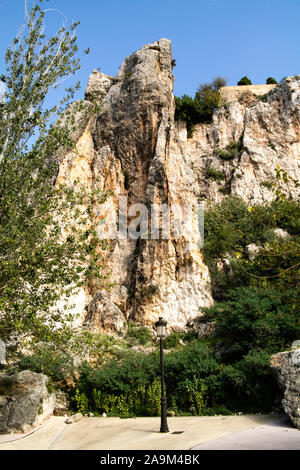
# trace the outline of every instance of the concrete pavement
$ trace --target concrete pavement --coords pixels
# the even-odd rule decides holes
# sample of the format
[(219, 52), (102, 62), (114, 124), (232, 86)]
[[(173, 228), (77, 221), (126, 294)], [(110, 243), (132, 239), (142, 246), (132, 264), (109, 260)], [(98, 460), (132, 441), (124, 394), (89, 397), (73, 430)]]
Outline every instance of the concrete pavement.
[(292, 427), (287, 418), (284, 417), (273, 422), (272, 422), (235, 433), (229, 434), (205, 443), (194, 447), (194, 450), (300, 450), (300, 431)]
[(80, 422), (67, 425), (64, 417), (52, 417), (39, 429), (23, 438), (8, 442), (3, 442), (6, 436), (0, 436), (0, 450), (143, 450), (150, 450), (229, 449), (243, 449), (300, 450), (300, 431), (293, 428), (285, 417), (272, 415), (245, 415), (243, 416), (180, 417), (172, 417), (168, 418), (170, 433), (163, 434), (159, 433), (160, 423), (160, 418), (132, 418), (128, 419), (112, 418), (83, 418)]

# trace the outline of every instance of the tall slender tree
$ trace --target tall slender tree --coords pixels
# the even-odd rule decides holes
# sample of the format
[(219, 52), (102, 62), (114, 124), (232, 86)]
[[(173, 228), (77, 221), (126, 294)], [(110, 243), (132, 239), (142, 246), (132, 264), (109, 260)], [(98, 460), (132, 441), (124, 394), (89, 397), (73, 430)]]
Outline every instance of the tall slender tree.
[(70, 296), (88, 275), (100, 275), (99, 257), (96, 253), (97, 244), (89, 222), (92, 204), (96, 195), (81, 188), (75, 183), (69, 186), (54, 184), (58, 169), (58, 156), (70, 148), (76, 151), (72, 133), (75, 129), (77, 113), (85, 113), (87, 123), (97, 109), (92, 106), (84, 106), (80, 101), (68, 107), (79, 85), (66, 89), (60, 102), (48, 108), (45, 103), (50, 91), (59, 86), (67, 78), (74, 75), (80, 67), (76, 37), (77, 22), (68, 27), (64, 25), (51, 37), (46, 36), (45, 10), (41, 0), (28, 11), (25, 1), (25, 22), (8, 49), (5, 58), (6, 70), (0, 77), (4, 87), (0, 107), (0, 338), (7, 340), (13, 337), (17, 346), (21, 346), (28, 341), (61, 341), (63, 334), (69, 334), (68, 326), (72, 318), (65, 309), (62, 313), (57, 306), (59, 299)]

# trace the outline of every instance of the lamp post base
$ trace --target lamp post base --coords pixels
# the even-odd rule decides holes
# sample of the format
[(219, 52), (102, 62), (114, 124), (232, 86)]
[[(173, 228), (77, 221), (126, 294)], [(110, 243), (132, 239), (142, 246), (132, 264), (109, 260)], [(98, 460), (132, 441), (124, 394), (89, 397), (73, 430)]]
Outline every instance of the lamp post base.
[(160, 431), (161, 433), (165, 433), (169, 432), (169, 429), (167, 423), (166, 403), (166, 398), (164, 395), (161, 399), (161, 424)]
[(162, 433), (168, 433), (169, 431), (169, 429), (167, 425), (165, 426), (161, 426), (160, 431)]

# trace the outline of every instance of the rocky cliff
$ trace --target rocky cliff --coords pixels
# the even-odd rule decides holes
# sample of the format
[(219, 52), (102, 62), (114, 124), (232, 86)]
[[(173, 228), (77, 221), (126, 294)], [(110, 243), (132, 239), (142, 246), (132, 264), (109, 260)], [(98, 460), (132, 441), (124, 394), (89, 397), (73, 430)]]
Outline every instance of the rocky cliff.
[(270, 366), (276, 378), (283, 393), (282, 405), (285, 412), (288, 415), (295, 426), (300, 430), (300, 349), (293, 349), (295, 350), (281, 352), (271, 356)]
[[(172, 327), (183, 327), (188, 320), (199, 315), (199, 308), (212, 304), (208, 269), (204, 263), (200, 248), (201, 230), (199, 223), (199, 202), (206, 200), (219, 201), (228, 194), (237, 194), (251, 204), (270, 200), (272, 195), (267, 183), (273, 179), (278, 165), (296, 180), (299, 175), (300, 135), (300, 76), (289, 77), (262, 96), (251, 92), (249, 87), (235, 99), (227, 102), (215, 112), (211, 124), (197, 124), (192, 137), (188, 139), (185, 122), (174, 121), (174, 106), (171, 41), (163, 39), (145, 46), (125, 59), (116, 77), (108, 76), (94, 70), (89, 79), (83, 104), (101, 103), (101, 110), (96, 119), (84, 120), (77, 117), (79, 131), (74, 135), (77, 151), (63, 156), (60, 161), (58, 181), (68, 181), (77, 178), (90, 187), (96, 186), (104, 191), (110, 190), (113, 194), (97, 210), (95, 225), (105, 232), (107, 222), (118, 222), (119, 235), (109, 237), (109, 246), (105, 253), (104, 272), (110, 273), (111, 290), (107, 290), (101, 281), (93, 282), (79, 295), (81, 304), (86, 306), (85, 322), (97, 329), (118, 330), (130, 319), (149, 325), (162, 315)], [(161, 221), (166, 226), (164, 215), (171, 207), (170, 236), (157, 227)], [(183, 210), (184, 224), (178, 225), (176, 210)], [(217, 180), (211, 177), (215, 170), (223, 177)], [(295, 189), (291, 186), (290, 191), (295, 198)], [(126, 211), (128, 232), (124, 217)], [(172, 230), (173, 224), (180, 231)]]

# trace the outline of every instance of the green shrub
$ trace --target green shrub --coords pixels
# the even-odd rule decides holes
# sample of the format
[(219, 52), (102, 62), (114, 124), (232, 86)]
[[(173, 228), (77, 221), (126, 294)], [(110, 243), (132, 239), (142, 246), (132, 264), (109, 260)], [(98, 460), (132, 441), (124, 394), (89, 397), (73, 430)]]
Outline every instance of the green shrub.
[(260, 349), (271, 353), (283, 350), (294, 340), (300, 335), (300, 322), (299, 313), (296, 306), (299, 305), (299, 293), (295, 290), (289, 290), (281, 293), (276, 290), (256, 287), (240, 287), (228, 292), (226, 301), (217, 304), (212, 307), (204, 309), (207, 320), (214, 320), (216, 335), (224, 340), (230, 347), (230, 357), (233, 359), (239, 358), (243, 355), (247, 354), (252, 350)]
[[(270, 204), (258, 205), (249, 208), (244, 201), (235, 196), (229, 196), (220, 203), (208, 204), (205, 214), (205, 223), (204, 228), (205, 242), (202, 250), (211, 275), (211, 287), (215, 300), (225, 300), (227, 291), (236, 287), (251, 285), (256, 285), (261, 287), (267, 283), (271, 290), (276, 289), (284, 290), (294, 288), (299, 280), (298, 268), (300, 221), (300, 207), (298, 202), (284, 198), (275, 200)], [(251, 260), (247, 246), (252, 243), (261, 247), (259, 253)], [(291, 235), (287, 239), (281, 239), (276, 237), (273, 230), (278, 227), (285, 230)], [(224, 265), (222, 270), (218, 266), (218, 260), (226, 258), (230, 264)]]
[(74, 403), (75, 401), (76, 410), (84, 415), (85, 414), (89, 411), (89, 401), (85, 393), (80, 393), (80, 392), (77, 388), (75, 391)]
[(160, 409), (161, 387), (159, 378), (156, 378), (147, 388), (144, 386), (140, 386), (132, 389), (130, 393), (126, 394), (110, 394), (94, 388), (92, 394), (92, 409), (101, 413), (105, 412), (108, 416), (114, 416), (127, 417), (139, 415), (145, 415), (156, 416), (160, 414)]
[(269, 240), (270, 229), (278, 227), (288, 231), (292, 235), (297, 235), (300, 231), (300, 204), (296, 201), (285, 199), (274, 201), (270, 204), (260, 205), (250, 207), (240, 198), (236, 196), (230, 196), (219, 203), (208, 204), (205, 214), (205, 241), (203, 249), (206, 261), (232, 255), (238, 252), (242, 255), (246, 253), (245, 248), (247, 244), (254, 243), (260, 246)]
[(183, 339), (185, 342), (189, 342), (194, 340), (198, 338), (199, 336), (197, 331), (190, 329), (192, 330), (190, 330), (186, 333), (184, 335)]
[(165, 357), (165, 375), (166, 387), (170, 394), (175, 396), (178, 405), (181, 410), (184, 406), (180, 401), (185, 399), (181, 396), (180, 390), (181, 384), (195, 376), (199, 380), (204, 378), (212, 374), (218, 373), (219, 369), (219, 365), (216, 359), (215, 359), (212, 347), (199, 340), (194, 340), (181, 349), (173, 352), (168, 353)]
[(268, 93), (261, 95), (256, 95), (257, 99), (263, 102), (267, 102), (267, 99)]
[(189, 138), (192, 137), (194, 129), (194, 125), (202, 121), (202, 114), (200, 105), (198, 100), (194, 99), (187, 95), (183, 95), (182, 97), (175, 97), (175, 103), (176, 107), (175, 112), (175, 120), (184, 120), (187, 124), (187, 134)]
[(213, 114), (222, 103), (220, 88), (226, 85), (226, 79), (222, 77), (217, 77), (209, 84), (204, 84), (200, 85), (195, 95), (194, 99), (187, 95), (183, 95), (182, 97), (175, 97), (175, 103), (176, 107), (175, 112), (175, 120), (184, 120), (187, 124), (187, 131), (188, 137), (191, 137), (193, 133), (195, 124), (205, 122), (211, 122)]
[(259, 184), (264, 187), (265, 187), (269, 190), (271, 190), (273, 187), (273, 182), (271, 181), (263, 181)]
[(131, 351), (125, 353), (121, 359), (100, 357), (98, 361), (93, 367), (86, 363), (81, 364), (79, 368), (79, 379), (78, 384), (81, 391), (85, 392), (87, 396), (91, 396), (93, 388), (98, 389), (110, 395), (117, 395), (128, 394), (134, 389), (140, 386), (149, 386), (159, 374), (159, 357), (157, 352), (148, 354)]
[[(239, 411), (257, 412), (262, 410), (271, 411), (278, 390), (268, 365), (269, 353), (258, 349), (252, 350), (246, 354), (242, 354), (230, 363), (222, 363), (215, 358), (215, 348), (199, 339), (165, 355), (165, 377), (167, 400), (167, 407), (172, 409), (177, 413), (179, 409), (183, 413), (210, 414), (228, 414)], [(159, 366), (159, 354), (133, 353), (126, 354), (121, 360), (108, 359), (93, 365), (83, 364), (80, 368), (79, 379), (73, 393), (73, 403), (76, 409), (84, 413), (91, 410), (97, 413), (105, 413), (110, 416), (128, 417), (133, 416), (158, 416), (160, 412), (160, 400), (161, 396)], [(224, 335), (228, 332), (224, 330)]]
[(140, 327), (136, 326), (134, 322), (130, 322), (128, 326), (127, 332), (126, 335), (127, 338), (132, 338), (136, 339), (139, 344), (144, 345), (148, 343), (153, 340), (153, 337), (151, 333), (147, 327), (145, 326)]
[(252, 83), (250, 79), (246, 76), (242, 77), (238, 82), (237, 85), (239, 86), (248, 85), (252, 85)]
[(216, 153), (221, 159), (226, 160), (231, 160), (239, 156), (239, 155), (243, 149), (243, 146), (242, 139), (241, 139), (237, 142), (234, 141), (227, 145), (225, 150), (216, 149), (215, 151)]
[(275, 78), (271, 77), (268, 77), (266, 81), (266, 84), (275, 84), (277, 85), (278, 83)]
[(197, 414), (202, 415), (206, 407), (206, 401), (205, 396), (207, 388), (201, 380), (194, 376), (192, 380), (188, 379), (185, 380), (182, 385), (182, 391), (184, 395), (186, 395), (189, 405), (194, 408)]
[(225, 195), (229, 196), (231, 193), (231, 185), (230, 183), (226, 183), (228, 184), (224, 184), (226, 185), (224, 186), (220, 188), (219, 187), (219, 192), (223, 194), (224, 195)]
[(203, 249), (206, 262), (210, 259), (214, 259), (219, 258), (229, 253), (229, 254), (242, 247), (247, 232), (249, 228), (250, 215), (246, 204), (241, 198), (234, 196), (229, 196), (220, 203), (214, 204), (209, 204), (205, 213), (205, 223), (204, 227), (205, 243)]
[(215, 181), (225, 180), (225, 175), (224, 173), (217, 170), (212, 167), (210, 167), (205, 171), (205, 175), (207, 179), (211, 179)]
[(48, 393), (51, 394), (55, 392), (55, 387), (53, 381), (51, 377), (48, 377), (48, 380), (46, 386)]
[(213, 114), (218, 108), (221, 102), (221, 95), (219, 89), (214, 87), (210, 84), (202, 84), (198, 89), (196, 93), (195, 98), (199, 103), (201, 111), (201, 122), (211, 122)]
[(185, 336), (184, 333), (174, 332), (166, 337), (164, 340), (164, 348), (167, 349), (176, 347), (180, 345), (180, 340), (183, 340), (184, 336)]
[(272, 216), (275, 223), (277, 227), (287, 230), (289, 234), (294, 235), (300, 235), (300, 205), (298, 201), (283, 198), (273, 201), (271, 205)]
[(57, 351), (54, 347), (48, 344), (43, 344), (41, 345), (36, 345), (34, 353), (21, 355), (18, 364), (19, 370), (24, 370), (28, 369), (38, 373), (43, 373), (52, 379), (54, 383), (58, 383), (64, 385), (69, 381), (74, 380), (74, 363), (72, 357), (68, 354), (61, 351)]
[(239, 411), (251, 413), (264, 412), (270, 412), (275, 405), (277, 397), (281, 395), (277, 382), (269, 366), (270, 356), (266, 351), (260, 350), (253, 350), (246, 355), (239, 361), (231, 365), (226, 365), (223, 369), (220, 377), (223, 389), (222, 391), (226, 405), (229, 409), (236, 412)]
[(87, 397), (90, 408), (101, 413), (105, 412), (111, 416), (129, 416), (130, 414), (139, 415), (158, 415), (160, 410), (159, 358), (157, 353), (147, 355), (144, 353), (135, 353), (131, 352), (126, 354), (122, 359), (118, 361), (112, 358), (92, 366), (86, 363), (81, 365), (79, 369), (80, 374), (77, 386), (78, 390), (77, 395)]

